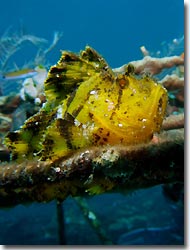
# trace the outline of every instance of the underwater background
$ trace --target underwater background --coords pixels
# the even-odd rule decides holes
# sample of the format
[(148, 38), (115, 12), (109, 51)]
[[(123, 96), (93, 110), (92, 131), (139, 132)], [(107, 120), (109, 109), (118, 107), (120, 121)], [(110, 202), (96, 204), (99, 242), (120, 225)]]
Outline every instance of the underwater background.
[[(164, 56), (179, 55), (184, 51), (184, 2), (180, 0), (162, 0), (158, 1), (146, 0), (95, 0), (91, 1), (87, 0), (59, 0), (55, 1), (49, 0), (32, 0), (28, 1), (20, 0), (1, 1), (0, 30), (0, 37), (9, 29), (23, 35), (28, 34), (45, 39), (51, 44), (53, 35), (56, 31), (62, 33), (56, 45), (47, 55), (45, 67), (49, 67), (57, 62), (60, 56), (60, 50), (67, 50), (77, 52), (89, 45), (96, 49), (107, 61), (111, 68), (119, 67), (128, 62), (142, 58), (142, 54), (139, 48), (144, 45), (154, 55)], [(155, 187), (137, 191), (131, 194), (115, 193), (104, 194), (87, 198), (88, 207), (97, 216), (106, 235), (114, 245), (184, 245), (184, 216), (183, 195), (180, 187), (166, 187), (160, 185)], [(56, 200), (45, 204), (36, 203), (0, 209), (0, 245), (60, 245), (56, 204)], [(65, 244), (70, 245), (99, 245), (107, 243), (101, 241), (96, 230), (91, 227), (77, 203), (73, 198), (69, 197), (63, 202), (62, 207), (64, 211), (64, 222)], [(9, 60), (8, 71), (16, 65), (19, 69), (29, 61), (32, 61), (36, 54), (36, 47), (27, 41)], [(7, 87), (3, 85), (1, 96), (8, 92)], [(10, 85), (11, 92), (15, 86)], [(19, 91), (19, 84), (15, 88)], [(176, 46), (175, 41), (179, 41)]]

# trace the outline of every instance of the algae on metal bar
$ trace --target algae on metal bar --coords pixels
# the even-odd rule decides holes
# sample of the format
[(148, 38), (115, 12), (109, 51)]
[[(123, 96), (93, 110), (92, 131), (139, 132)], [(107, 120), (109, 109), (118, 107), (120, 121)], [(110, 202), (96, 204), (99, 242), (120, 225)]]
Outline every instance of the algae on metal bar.
[(41, 161), (35, 160), (29, 161), (25, 160), (21, 163), (14, 162), (6, 164), (1, 164), (0, 171), (0, 207), (6, 207), (15, 205), (21, 203), (36, 202), (47, 202), (57, 198), (61, 202), (69, 196), (83, 196), (94, 195), (107, 192), (116, 192), (128, 193), (140, 189), (162, 184), (179, 182), (183, 183), (184, 173), (183, 169), (184, 159), (184, 133), (183, 129), (176, 129), (163, 132), (157, 137), (156, 141), (132, 146), (125, 146), (119, 145), (113, 146), (91, 147), (87, 150), (81, 150), (77, 151), (71, 156), (67, 158), (63, 157), (52, 162), (48, 161)]

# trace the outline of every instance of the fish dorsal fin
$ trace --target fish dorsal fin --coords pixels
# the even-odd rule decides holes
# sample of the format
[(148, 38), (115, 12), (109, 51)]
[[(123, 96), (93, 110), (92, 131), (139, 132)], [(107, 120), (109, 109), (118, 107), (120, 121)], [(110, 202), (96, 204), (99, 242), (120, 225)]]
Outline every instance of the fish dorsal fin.
[(106, 76), (114, 77), (112, 71), (106, 62), (95, 50), (88, 46), (84, 48), (86, 49), (81, 51), (79, 55), (72, 52), (63, 51), (60, 59), (57, 64), (51, 67), (49, 71), (48, 76), (45, 82), (45, 92), (47, 101), (54, 102), (56, 101), (58, 103), (63, 99), (65, 99), (67, 95), (72, 93), (82, 82), (86, 81), (95, 74), (100, 74), (106, 72)]

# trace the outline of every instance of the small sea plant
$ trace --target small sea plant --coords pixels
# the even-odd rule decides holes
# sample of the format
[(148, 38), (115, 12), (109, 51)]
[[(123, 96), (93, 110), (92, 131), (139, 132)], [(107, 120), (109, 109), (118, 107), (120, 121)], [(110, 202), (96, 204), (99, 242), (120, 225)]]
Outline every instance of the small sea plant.
[[(47, 40), (28, 33), (24, 33), (22, 29), (15, 31), (11, 28), (9, 28), (1, 35), (0, 40), (0, 95), (9, 95), (12, 93), (18, 93), (21, 88), (21, 84), (22, 80), (29, 78), (33, 78), (38, 72), (34, 69), (39, 67), (48, 68), (51, 64), (47, 58), (47, 54), (53, 50), (62, 36), (62, 32), (54, 32), (53, 40), (49, 45)], [(36, 54), (31, 61), (24, 61), (22, 66), (18, 66), (16, 61), (14, 57), (16, 52), (27, 46), (30, 42), (36, 49)]]
[(29, 42), (38, 48), (43, 47), (48, 42), (46, 39), (42, 38), (29, 34), (24, 33), (22, 30), (18, 31), (13, 31), (12, 28), (9, 28), (1, 35), (0, 40), (0, 69), (1, 73), (4, 73), (7, 69), (8, 63), (10, 59), (16, 52), (22, 48), (25, 43)]

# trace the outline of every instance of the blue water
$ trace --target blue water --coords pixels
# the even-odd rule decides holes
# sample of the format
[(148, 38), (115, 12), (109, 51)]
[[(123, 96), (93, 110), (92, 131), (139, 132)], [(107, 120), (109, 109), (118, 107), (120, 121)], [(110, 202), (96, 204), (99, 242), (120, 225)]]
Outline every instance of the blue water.
[[(4, 32), (6, 28), (12, 25), (17, 29), (21, 22), (26, 32), (51, 40), (54, 31), (59, 31), (63, 32), (63, 37), (59, 44), (56, 51), (51, 55), (53, 64), (59, 59), (59, 50), (64, 49), (78, 52), (87, 44), (93, 47), (105, 57), (111, 67), (117, 67), (127, 62), (141, 57), (140, 46), (145, 45), (151, 51), (159, 49), (163, 41), (169, 42), (173, 39), (184, 35), (184, 2), (181, 0), (161, 0), (157, 1), (147, 0), (96, 0), (92, 1), (86, 0), (58, 0), (54, 1), (50, 0), (30, 0), (26, 1), (22, 0), (11, 0), (7, 1), (1, 1), (0, 30), (0, 34)], [(19, 55), (17, 59), (21, 64), (26, 55), (25, 53), (22, 59)]]
[[(28, 33), (52, 41), (54, 31), (63, 32), (63, 36), (54, 50), (50, 53), (49, 58), (51, 64), (56, 63), (60, 55), (60, 50), (69, 50), (77, 52), (84, 48), (87, 44), (93, 47), (104, 56), (111, 67), (118, 67), (130, 61), (142, 58), (140, 46), (145, 45), (148, 50), (153, 51), (160, 50), (164, 44), (171, 42), (174, 38), (178, 38), (184, 35), (184, 2), (180, 0), (162, 0), (156, 1), (148, 0), (57, 0), (9, 0), (1, 2), (0, 29), (0, 36), (10, 26), (19, 30), (21, 26)], [(145, 242), (145, 238), (150, 237), (152, 245), (153, 243), (152, 234), (144, 236), (145, 228), (155, 228), (160, 231), (163, 226), (163, 234), (159, 234), (160, 238), (155, 240), (155, 244), (177, 244), (183, 244), (183, 208), (177, 203), (166, 200), (162, 192), (162, 187), (160, 186), (144, 191), (139, 191), (133, 196), (113, 194), (98, 196), (88, 200), (92, 210), (96, 212), (100, 219), (104, 228), (115, 244), (127, 245), (130, 241), (133, 245)], [(27, 206), (20, 205), (16, 207), (5, 210), (0, 209), (0, 244), (39, 244), (59, 244), (57, 230), (56, 208), (55, 201), (47, 204), (31, 204)], [(73, 200), (69, 197), (64, 204), (67, 244), (101, 244), (96, 234), (82, 216)], [(14, 59), (17, 65), (23, 65), (28, 59), (32, 59), (34, 51), (23, 47)], [(165, 227), (172, 229), (164, 232)]]
[[(183, 206), (168, 200), (163, 194), (161, 185), (145, 190), (141, 190), (130, 195), (118, 194), (104, 194), (91, 197), (86, 200), (91, 211), (96, 214), (97, 219), (100, 221), (102, 229), (105, 231), (107, 237), (111, 240), (114, 245), (184, 245), (184, 229)], [(0, 210), (0, 244), (7, 245), (59, 245), (58, 226), (56, 208), (56, 201), (45, 204), (41, 203), (39, 204), (35, 203), (26, 205), (18, 205), (13, 208)], [(64, 201), (62, 205), (65, 217), (64, 222), (66, 245), (100, 245), (104, 244), (100, 239), (96, 231), (85, 219), (79, 207), (73, 198), (69, 197)]]

